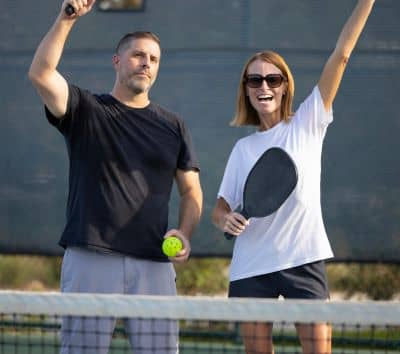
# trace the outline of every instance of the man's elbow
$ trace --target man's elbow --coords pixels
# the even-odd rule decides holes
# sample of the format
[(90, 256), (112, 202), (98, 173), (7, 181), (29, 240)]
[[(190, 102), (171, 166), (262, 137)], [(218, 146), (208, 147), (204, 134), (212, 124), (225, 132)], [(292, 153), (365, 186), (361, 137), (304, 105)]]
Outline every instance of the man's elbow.
[(198, 189), (195, 193), (195, 199), (197, 202), (197, 203), (199, 210), (199, 215), (201, 215), (203, 211), (203, 195), (202, 190), (203, 189), (199, 188)]
[(29, 69), (28, 73), (28, 77), (29, 79), (36, 88), (46, 87), (51, 80), (52, 76), (55, 73), (51, 71), (46, 69), (45, 69), (36, 63), (32, 63)]
[(200, 214), (202, 213), (203, 203), (203, 195), (201, 187), (197, 186), (199, 187), (192, 187), (187, 189), (183, 192), (181, 193), (181, 197), (182, 199), (191, 200), (197, 207)]
[(29, 80), (33, 83), (37, 80), (37, 76), (35, 71), (31, 68), (33, 67), (31, 67), (28, 72), (28, 76)]
[(40, 74), (37, 69), (36, 69), (31, 66), (28, 72), (28, 77), (31, 82), (35, 87), (39, 87), (43, 85), (43, 76), (41, 75)]

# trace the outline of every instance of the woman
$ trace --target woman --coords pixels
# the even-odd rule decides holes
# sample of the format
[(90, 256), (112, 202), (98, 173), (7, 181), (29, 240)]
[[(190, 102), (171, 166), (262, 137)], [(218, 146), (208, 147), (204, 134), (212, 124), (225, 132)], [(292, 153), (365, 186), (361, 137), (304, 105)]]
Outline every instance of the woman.
[[(327, 128), (332, 120), (332, 105), (349, 58), (374, 4), (374, 0), (359, 0), (339, 37), (336, 47), (325, 65), (318, 83), (296, 112), (292, 112), (294, 81), (289, 68), (282, 57), (276, 53), (267, 51), (255, 54), (247, 62), (242, 72), (238, 95), (236, 115), (232, 123), (236, 126), (254, 125), (258, 128), (256, 132), (238, 141), (231, 152), (220, 188), (216, 205), (212, 214), (213, 223), (221, 230), (237, 237), (235, 242), (230, 273), (229, 297), (297, 298), (302, 299), (329, 299), (324, 260), (333, 256), (323, 223), (320, 202), (320, 176), (322, 147)], [(272, 147), (279, 147), (285, 150), (293, 159), (298, 171), (298, 182), (294, 191), (275, 213), (267, 217), (247, 220), (234, 210), (241, 204), (244, 183), (251, 168), (264, 151)], [(321, 323), (316, 325), (300, 324), (296, 326), (304, 353), (331, 353), (331, 330), (328, 324)], [(273, 353), (272, 324), (248, 323), (241, 326), (247, 353)]]

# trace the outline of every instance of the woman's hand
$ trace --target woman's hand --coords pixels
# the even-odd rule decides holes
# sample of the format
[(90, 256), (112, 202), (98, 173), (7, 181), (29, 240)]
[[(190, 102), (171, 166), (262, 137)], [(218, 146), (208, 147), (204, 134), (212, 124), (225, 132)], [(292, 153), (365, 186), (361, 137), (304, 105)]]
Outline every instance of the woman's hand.
[(217, 201), (216, 205), (213, 210), (212, 215), (212, 220), (213, 224), (225, 233), (225, 232), (235, 236), (239, 236), (244, 230), (249, 223), (249, 221), (240, 214), (232, 211), (228, 203), (221, 197)]
[(226, 213), (223, 219), (223, 223), (222, 230), (227, 233), (231, 235), (238, 236), (243, 232), (249, 223), (249, 221), (240, 214), (236, 212), (228, 212), (230, 213)]

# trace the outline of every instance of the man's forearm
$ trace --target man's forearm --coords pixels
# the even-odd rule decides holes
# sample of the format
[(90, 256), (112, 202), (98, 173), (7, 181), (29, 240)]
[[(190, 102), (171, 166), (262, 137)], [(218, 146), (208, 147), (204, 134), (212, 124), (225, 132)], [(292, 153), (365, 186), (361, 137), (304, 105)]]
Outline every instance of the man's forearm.
[(189, 240), (200, 220), (201, 215), (202, 211), (202, 192), (189, 192), (181, 196), (180, 208), (179, 213), (179, 229)]
[(65, 43), (72, 28), (75, 20), (66, 19), (62, 18), (62, 15), (59, 15), (52, 27), (42, 40), (35, 53), (29, 72), (30, 77), (34, 78), (49, 72), (55, 71), (60, 61), (63, 51)]

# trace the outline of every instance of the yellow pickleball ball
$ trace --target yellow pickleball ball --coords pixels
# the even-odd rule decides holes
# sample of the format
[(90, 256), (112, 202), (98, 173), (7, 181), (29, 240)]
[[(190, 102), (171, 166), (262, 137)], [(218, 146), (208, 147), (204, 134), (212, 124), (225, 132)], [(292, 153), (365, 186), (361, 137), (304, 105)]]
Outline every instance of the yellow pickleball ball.
[(162, 244), (162, 249), (163, 253), (169, 257), (175, 257), (178, 252), (182, 250), (183, 246), (182, 242), (178, 237), (172, 236), (165, 239)]

